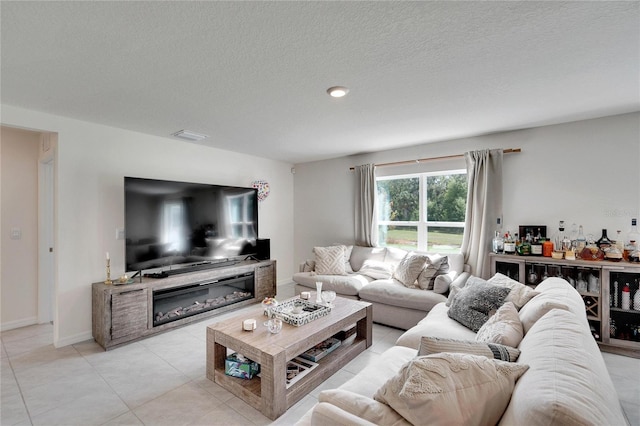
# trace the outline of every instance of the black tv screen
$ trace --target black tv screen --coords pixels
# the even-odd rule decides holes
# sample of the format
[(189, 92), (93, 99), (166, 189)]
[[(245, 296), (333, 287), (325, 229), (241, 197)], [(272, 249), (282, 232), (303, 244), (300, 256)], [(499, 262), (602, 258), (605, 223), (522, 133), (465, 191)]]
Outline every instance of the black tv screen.
[(171, 269), (175, 266), (200, 265), (256, 254), (256, 239), (258, 235), (258, 208), (257, 189), (251, 188), (124, 177), (125, 197), (126, 271), (141, 271), (159, 268)]

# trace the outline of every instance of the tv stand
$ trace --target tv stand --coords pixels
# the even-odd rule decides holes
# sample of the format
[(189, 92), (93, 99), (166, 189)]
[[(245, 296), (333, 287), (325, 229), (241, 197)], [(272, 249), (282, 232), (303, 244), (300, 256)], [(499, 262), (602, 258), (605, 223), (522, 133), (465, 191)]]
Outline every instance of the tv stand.
[[(232, 264), (220, 265), (220, 263), (195, 266), (207, 268), (200, 270), (190, 270), (160, 279), (152, 278), (146, 275), (132, 284), (110, 285), (99, 282), (92, 285), (92, 308), (93, 338), (106, 350), (128, 343), (177, 327), (183, 326), (225, 312), (244, 306), (261, 302), (264, 298), (276, 296), (276, 260), (255, 261), (249, 260), (240, 261), (234, 260)], [(226, 305), (165, 323), (154, 326), (154, 294), (174, 289), (186, 289), (195, 285), (203, 286), (247, 274), (253, 274), (253, 295), (242, 298), (236, 303)]]

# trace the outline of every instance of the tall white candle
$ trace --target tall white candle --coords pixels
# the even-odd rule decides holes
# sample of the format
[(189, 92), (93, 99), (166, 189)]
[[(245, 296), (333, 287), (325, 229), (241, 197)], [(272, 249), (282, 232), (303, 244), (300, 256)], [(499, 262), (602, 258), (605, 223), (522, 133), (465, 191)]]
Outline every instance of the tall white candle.
[(110, 260), (110, 257), (109, 252), (106, 252), (106, 260)]

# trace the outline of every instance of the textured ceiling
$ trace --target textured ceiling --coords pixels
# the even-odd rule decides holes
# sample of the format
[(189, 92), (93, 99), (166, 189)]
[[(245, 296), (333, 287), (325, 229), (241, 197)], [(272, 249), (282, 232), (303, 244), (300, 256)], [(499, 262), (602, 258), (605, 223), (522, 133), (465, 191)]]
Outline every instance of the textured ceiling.
[[(165, 137), (182, 128), (211, 135), (202, 143), (216, 147), (296, 163), (489, 133), (623, 113), (640, 110), (640, 10), (638, 1), (550, 2), (152, 2), (1, 2), (1, 103)], [(345, 85), (352, 90), (345, 99), (332, 99), (324, 92), (332, 85)]]

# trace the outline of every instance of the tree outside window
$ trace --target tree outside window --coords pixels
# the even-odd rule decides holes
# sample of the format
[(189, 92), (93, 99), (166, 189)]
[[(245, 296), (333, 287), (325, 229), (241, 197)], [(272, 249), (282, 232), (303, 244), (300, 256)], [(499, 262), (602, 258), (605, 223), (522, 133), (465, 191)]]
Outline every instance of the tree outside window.
[(377, 178), (378, 240), (379, 246), (391, 246), (405, 249), (445, 253), (456, 253), (460, 251), (464, 229), (467, 188), (466, 170), (452, 171)]

